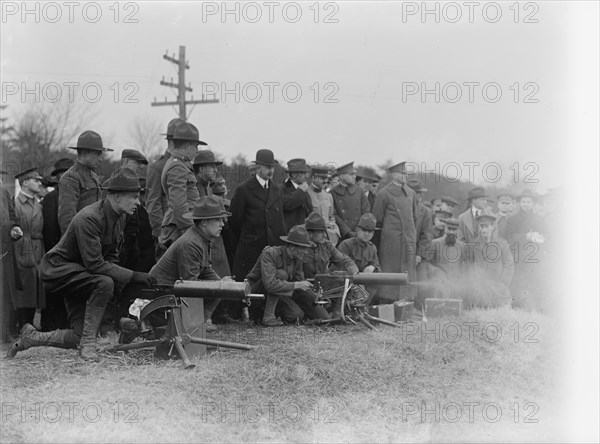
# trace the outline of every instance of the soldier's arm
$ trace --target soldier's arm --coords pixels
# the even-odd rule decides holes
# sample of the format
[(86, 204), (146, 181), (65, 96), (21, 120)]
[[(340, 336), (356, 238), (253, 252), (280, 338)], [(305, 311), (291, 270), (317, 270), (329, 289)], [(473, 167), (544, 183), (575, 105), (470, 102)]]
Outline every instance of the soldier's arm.
[(272, 252), (266, 249), (261, 255), (259, 259), (261, 262), (261, 277), (262, 283), (266, 291), (275, 295), (284, 296), (291, 296), (294, 289), (294, 282), (290, 282), (282, 280), (277, 277), (277, 269), (275, 259)]
[(173, 220), (179, 230), (184, 230), (192, 226), (192, 222), (182, 217), (189, 209), (187, 198), (187, 180), (189, 169), (183, 163), (179, 163), (168, 170), (167, 173), (166, 182), (168, 187), (167, 192), (169, 204), (173, 211)]
[(146, 207), (153, 235), (157, 239), (160, 235), (163, 216), (162, 204), (161, 200), (162, 190), (160, 172), (157, 168), (150, 166), (147, 172), (147, 187), (149, 188), (146, 193)]
[(357, 266), (352, 259), (345, 254), (336, 249), (333, 245), (329, 243), (328, 248), (330, 252), (330, 262), (334, 264), (339, 267), (343, 267), (348, 273), (354, 274), (359, 271)]
[(89, 217), (77, 224), (76, 231), (79, 247), (79, 252), (82, 259), (83, 265), (90, 273), (110, 276), (112, 278), (121, 285), (128, 283), (132, 276), (133, 271), (119, 266), (106, 260), (103, 256), (101, 239), (102, 237), (102, 228), (100, 223), (96, 218)]
[(190, 243), (184, 246), (180, 244), (180, 246), (177, 251), (177, 262), (179, 277), (185, 280), (220, 280), (220, 278), (214, 271), (211, 266), (207, 267), (202, 267), (205, 251), (200, 246), (193, 243)]
[(375, 271), (379, 272), (381, 271), (381, 267), (379, 261), (377, 251), (377, 249), (375, 245), (370, 245), (368, 248), (367, 252), (368, 260), (368, 265), (371, 265), (375, 267)]
[(80, 195), (80, 191), (79, 182), (77, 178), (69, 174), (69, 175), (66, 174), (61, 177), (59, 184), (58, 214), (58, 218), (61, 234), (64, 234), (70, 222), (77, 213), (77, 205)]

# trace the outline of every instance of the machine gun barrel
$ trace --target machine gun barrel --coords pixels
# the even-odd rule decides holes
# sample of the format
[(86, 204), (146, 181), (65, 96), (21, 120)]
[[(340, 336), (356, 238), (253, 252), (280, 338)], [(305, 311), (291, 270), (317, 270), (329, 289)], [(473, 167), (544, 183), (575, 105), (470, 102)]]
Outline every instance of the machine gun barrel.
[(174, 283), (173, 288), (173, 293), (176, 297), (193, 298), (223, 299), (236, 300), (246, 300), (254, 298), (259, 299), (265, 296), (261, 294), (251, 294), (250, 285), (248, 282), (239, 282), (219, 280), (215, 281), (187, 281), (181, 280)]
[(357, 273), (353, 275), (348, 273), (328, 273), (326, 274), (319, 274), (315, 275), (314, 280), (315, 282), (324, 281), (333, 281), (338, 280), (343, 282), (345, 279), (349, 279), (351, 283), (359, 285), (371, 286), (380, 285), (387, 285), (391, 286), (400, 285), (408, 285), (408, 273)]

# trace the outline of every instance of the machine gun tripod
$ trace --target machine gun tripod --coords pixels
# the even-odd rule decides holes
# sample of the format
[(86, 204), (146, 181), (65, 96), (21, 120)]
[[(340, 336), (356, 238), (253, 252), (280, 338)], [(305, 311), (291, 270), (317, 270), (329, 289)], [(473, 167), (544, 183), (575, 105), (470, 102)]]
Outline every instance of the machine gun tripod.
[[(205, 338), (203, 298), (213, 298), (239, 300), (250, 306), (251, 299), (264, 298), (264, 295), (250, 294), (250, 285), (246, 282), (241, 283), (230, 281), (187, 281), (179, 280), (172, 286), (158, 285), (151, 289), (143, 291), (149, 295), (145, 299), (153, 299), (141, 311), (139, 318), (141, 324), (152, 314), (165, 312), (166, 318), (166, 324), (163, 335), (157, 339), (119, 345), (107, 350), (111, 352), (124, 351), (148, 348), (167, 349), (169, 355), (174, 347), (181, 360), (184, 369), (191, 369), (196, 366), (189, 360), (189, 355), (205, 355), (207, 345), (244, 350), (253, 350), (256, 346), (215, 340)], [(199, 331), (200, 337), (195, 335)]]
[(408, 273), (361, 273), (351, 274), (340, 272), (332, 273), (318, 274), (312, 279), (315, 290), (318, 296), (316, 304), (327, 304), (337, 299), (341, 299), (340, 305), (341, 309), (341, 317), (329, 319), (310, 321), (310, 324), (322, 325), (337, 322), (356, 324), (360, 323), (372, 330), (376, 329), (372, 322), (396, 327), (400, 327), (400, 324), (382, 319), (369, 314), (366, 309), (372, 298), (364, 287), (382, 285), (391, 285), (395, 286), (408, 284)]

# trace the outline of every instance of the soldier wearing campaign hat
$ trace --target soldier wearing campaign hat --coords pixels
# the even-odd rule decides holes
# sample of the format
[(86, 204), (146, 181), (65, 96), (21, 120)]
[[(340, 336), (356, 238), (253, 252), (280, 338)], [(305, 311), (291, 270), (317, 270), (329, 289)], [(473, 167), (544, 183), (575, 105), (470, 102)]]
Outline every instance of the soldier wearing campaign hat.
[[(379, 258), (383, 272), (401, 272), (408, 273), (410, 281), (416, 281), (416, 250), (417, 234), (416, 230), (417, 198), (416, 193), (407, 185), (406, 162), (402, 162), (389, 168), (388, 171), (391, 176), (392, 180), (388, 185), (378, 192), (373, 209), (373, 213), (382, 229), (381, 239), (379, 245)], [(382, 287), (379, 297), (386, 300), (397, 300), (399, 296), (404, 299), (414, 299), (416, 290), (406, 288)]]
[(198, 152), (198, 145), (206, 145), (205, 142), (200, 141), (198, 129), (190, 123), (182, 122), (174, 128), (172, 139), (174, 146), (171, 157), (166, 161), (161, 177), (161, 186), (165, 191), (168, 207), (163, 217), (160, 237), (158, 242), (160, 247), (166, 249), (189, 228), (194, 224), (182, 216), (193, 207), (195, 201), (200, 197), (192, 163)]
[(88, 130), (83, 132), (78, 138), (76, 146), (67, 148), (77, 150), (77, 158), (75, 164), (64, 173), (59, 182), (58, 214), (60, 230), (63, 235), (70, 222), (79, 210), (101, 199), (101, 184), (95, 171), (100, 165), (103, 153), (113, 150), (104, 146), (101, 136), (96, 132)]
[(471, 243), (476, 239), (479, 233), (479, 227), (475, 219), (483, 212), (487, 205), (487, 199), (488, 195), (483, 187), (477, 186), (469, 190), (467, 198), (467, 210), (462, 213), (457, 217), (460, 222), (458, 238), (466, 243)]
[(332, 189), (331, 193), (333, 197), (337, 224), (340, 229), (342, 240), (356, 236), (356, 227), (361, 215), (370, 211), (370, 207), (368, 199), (364, 192), (356, 185), (356, 171), (352, 162), (338, 168), (337, 170), (340, 180), (339, 185)]
[(129, 283), (141, 286), (150, 286), (156, 283), (155, 279), (145, 273), (136, 272), (116, 265), (118, 248), (122, 234), (122, 215), (133, 213), (138, 202), (140, 188), (137, 175), (133, 171), (125, 169), (114, 173), (108, 183), (108, 197), (89, 205), (76, 214), (56, 246), (44, 255), (39, 266), (39, 272), (42, 278), (46, 292), (55, 293), (63, 296), (71, 328), (40, 333), (34, 326), (26, 324), (21, 331), (20, 337), (12, 343), (8, 351), (8, 357), (13, 357), (20, 351), (36, 346), (49, 346), (63, 348), (79, 348), (80, 358), (98, 360), (96, 349), (97, 332), (108, 302), (113, 295), (115, 287), (122, 287)]
[(14, 241), (14, 247), (17, 269), (22, 288), (13, 294), (13, 305), (17, 312), (19, 327), (33, 321), (39, 329), (41, 326), (41, 309), (45, 308), (46, 299), (44, 290), (38, 275), (37, 267), (45, 251), (42, 237), (43, 223), (42, 206), (38, 199), (42, 178), (36, 166), (20, 172), (14, 176), (18, 181), (21, 189), (15, 200), (15, 206), (16, 224), (22, 229), (22, 235)]

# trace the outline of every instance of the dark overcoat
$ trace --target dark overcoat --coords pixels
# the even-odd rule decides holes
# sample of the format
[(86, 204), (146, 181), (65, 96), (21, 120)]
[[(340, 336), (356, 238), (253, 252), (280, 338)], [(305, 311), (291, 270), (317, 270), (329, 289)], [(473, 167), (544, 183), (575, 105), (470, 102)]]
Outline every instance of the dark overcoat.
[(308, 193), (300, 189), (296, 189), (293, 183), (289, 179), (284, 182), (282, 189), (282, 202), (286, 231), (288, 232), (294, 226), (304, 224), (306, 218), (313, 210), (312, 200)]
[(231, 229), (238, 242), (234, 259), (233, 273), (237, 280), (242, 281), (253, 267), (265, 246), (283, 245), (283, 241), (279, 237), (286, 234), (282, 203), (282, 193), (280, 187), (269, 181), (268, 190), (265, 190), (254, 176), (237, 187), (231, 201), (230, 211), (232, 215), (229, 220)]
[(59, 182), (58, 213), (58, 217), (61, 233), (65, 233), (69, 224), (77, 213), (83, 208), (98, 201), (101, 197), (101, 185), (97, 174), (90, 168), (82, 164), (77, 160), (73, 166), (63, 174)]
[(334, 201), (335, 215), (337, 224), (340, 229), (342, 239), (349, 237), (350, 232), (355, 232), (357, 224), (362, 214), (370, 212), (370, 206), (367, 197), (360, 187), (354, 184), (347, 186), (338, 185), (330, 191)]
[(59, 190), (57, 186), (56, 188), (45, 196), (42, 201), (42, 209), (44, 224), (42, 232), (45, 250), (48, 251), (56, 245), (60, 239), (61, 234), (58, 217), (58, 208)]

